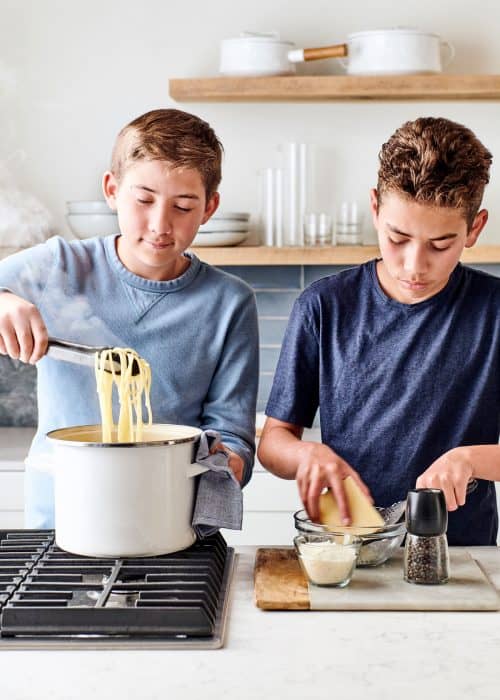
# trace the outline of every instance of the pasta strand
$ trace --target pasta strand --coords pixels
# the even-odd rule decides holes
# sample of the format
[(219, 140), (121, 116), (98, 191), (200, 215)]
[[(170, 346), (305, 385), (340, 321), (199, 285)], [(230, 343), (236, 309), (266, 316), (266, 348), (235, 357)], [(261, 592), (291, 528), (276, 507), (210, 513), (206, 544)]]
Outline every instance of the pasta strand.
[[(149, 364), (132, 349), (115, 347), (106, 349), (95, 354), (95, 376), (101, 416), (102, 434), (102, 442), (140, 442), (143, 437), (143, 426), (152, 424), (152, 415), (150, 399), (151, 371)], [(117, 390), (119, 403), (119, 412), (118, 425), (114, 424), (113, 409), (113, 389), (115, 385)], [(115, 370), (113, 356), (118, 356), (120, 371)], [(144, 423), (143, 411), (143, 397), (148, 420)], [(138, 374), (133, 374), (134, 367), (138, 367)]]

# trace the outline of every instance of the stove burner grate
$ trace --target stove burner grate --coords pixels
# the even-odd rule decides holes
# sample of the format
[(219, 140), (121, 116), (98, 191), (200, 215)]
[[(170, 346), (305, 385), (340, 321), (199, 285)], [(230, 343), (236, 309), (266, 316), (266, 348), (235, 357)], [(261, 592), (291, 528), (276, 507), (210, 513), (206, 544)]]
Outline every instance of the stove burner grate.
[(56, 546), (53, 531), (33, 530), (0, 530), (0, 637), (6, 641), (10, 638), (57, 637), (72, 636), (183, 639), (213, 637), (220, 623), (227, 596), (229, 571), (232, 567), (233, 553), (220, 533), (195, 544), (187, 550), (157, 557), (113, 559), (90, 558), (67, 553)]

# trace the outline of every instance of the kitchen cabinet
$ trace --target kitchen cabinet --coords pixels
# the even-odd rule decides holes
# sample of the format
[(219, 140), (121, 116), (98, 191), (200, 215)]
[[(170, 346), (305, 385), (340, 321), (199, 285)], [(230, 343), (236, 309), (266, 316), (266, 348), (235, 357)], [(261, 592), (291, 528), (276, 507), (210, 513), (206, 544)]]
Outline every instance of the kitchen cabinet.
[(24, 460), (35, 432), (35, 428), (0, 428), (0, 528), (22, 528), (24, 524)]
[(252, 479), (243, 491), (244, 506), (243, 529), (239, 531), (223, 530), (224, 537), (231, 546), (261, 543), (272, 545), (287, 545), (291, 544), (296, 533), (294, 525), (293, 513), (303, 507), (298, 492), (295, 480), (286, 480), (280, 479), (265, 470), (256, 459)]

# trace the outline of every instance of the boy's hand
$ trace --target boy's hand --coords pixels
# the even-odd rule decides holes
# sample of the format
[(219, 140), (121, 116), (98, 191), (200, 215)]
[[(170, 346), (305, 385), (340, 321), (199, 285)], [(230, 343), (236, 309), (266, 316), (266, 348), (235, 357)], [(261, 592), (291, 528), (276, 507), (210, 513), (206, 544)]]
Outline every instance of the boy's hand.
[(373, 502), (368, 488), (361, 479), (357, 472), (344, 460), (325, 444), (302, 442), (301, 447), (304, 451), (304, 458), (299, 465), (296, 474), (296, 479), (301, 499), (312, 522), (318, 522), (319, 516), (319, 496), (325, 487), (330, 487), (338, 505), (341, 518), (344, 525), (349, 525), (351, 521), (347, 501), (343, 484), (343, 480), (348, 476), (352, 477), (371, 501)]
[(220, 442), (214, 445), (213, 445), (209, 453), (214, 454), (217, 452), (223, 452), (228, 458), (228, 465), (233, 472), (237, 480), (241, 483), (243, 477), (244, 465), (244, 461), (242, 457), (236, 453), (232, 451), (226, 446)]
[(468, 452), (467, 448), (459, 447), (447, 452), (440, 457), (422, 474), (417, 478), (416, 488), (434, 488), (441, 489), (444, 493), (448, 511), (453, 511), (465, 504), (467, 484), (474, 476), (473, 467), (467, 456)]
[(46, 354), (48, 340), (48, 332), (39, 311), (33, 304), (9, 292), (0, 292), (0, 353), (9, 356), (14, 359), (19, 359), (23, 362), (34, 364)]

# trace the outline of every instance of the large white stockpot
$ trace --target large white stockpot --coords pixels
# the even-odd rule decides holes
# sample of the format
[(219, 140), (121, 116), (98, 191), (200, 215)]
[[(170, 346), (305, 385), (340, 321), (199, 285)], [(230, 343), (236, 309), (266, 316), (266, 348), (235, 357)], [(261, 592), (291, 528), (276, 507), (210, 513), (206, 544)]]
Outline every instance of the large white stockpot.
[(52, 431), (46, 435), (53, 448), (52, 452), (28, 457), (25, 463), (29, 466), (47, 471), (53, 475), (54, 483), (56, 544), (62, 549), (77, 554), (96, 557), (133, 557), (154, 556), (182, 550), (193, 544), (196, 538), (191, 525), (195, 484), (193, 477), (207, 470), (193, 461), (201, 430), (189, 426), (162, 424), (145, 427), (143, 441), (138, 443), (101, 443), (101, 425), (69, 427)]

